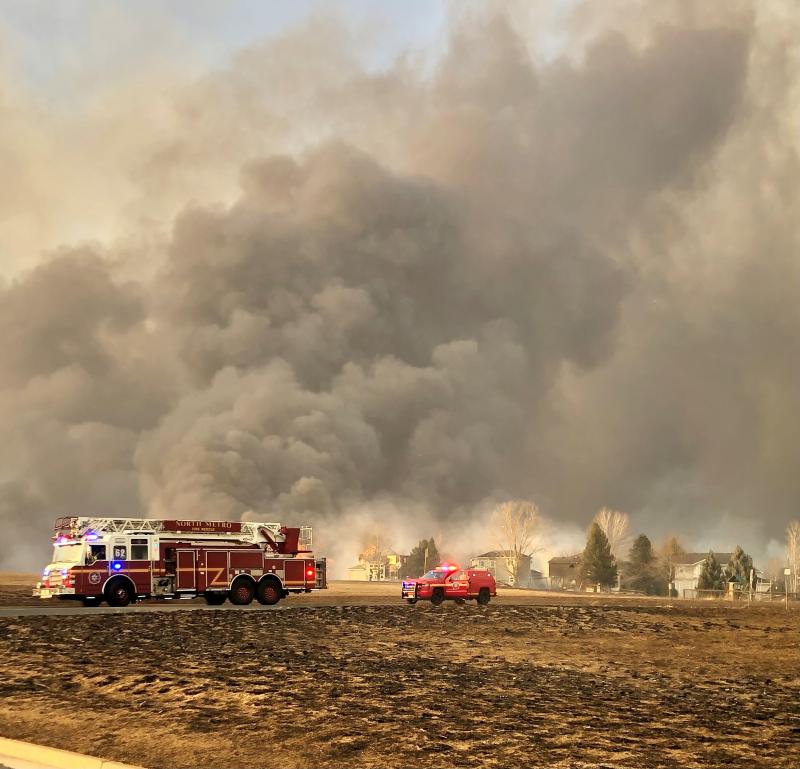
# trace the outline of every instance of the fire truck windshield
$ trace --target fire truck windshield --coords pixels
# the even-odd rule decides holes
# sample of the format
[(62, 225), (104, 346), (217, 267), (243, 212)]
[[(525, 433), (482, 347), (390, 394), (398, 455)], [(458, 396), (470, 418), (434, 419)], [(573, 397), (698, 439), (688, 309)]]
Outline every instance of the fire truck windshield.
[(54, 547), (53, 563), (71, 563), (78, 564), (83, 562), (84, 552), (84, 543), (80, 542), (79, 543), (59, 544)]
[(423, 575), (422, 579), (426, 579), (436, 581), (444, 581), (445, 577), (451, 572), (448, 570), (442, 570), (434, 569), (429, 571)]

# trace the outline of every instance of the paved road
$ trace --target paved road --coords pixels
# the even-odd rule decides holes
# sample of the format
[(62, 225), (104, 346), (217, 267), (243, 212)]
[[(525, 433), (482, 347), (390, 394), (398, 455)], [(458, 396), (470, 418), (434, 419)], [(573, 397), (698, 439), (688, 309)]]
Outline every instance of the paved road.
[(266, 606), (256, 603), (246, 606), (235, 606), (227, 603), (221, 606), (212, 606), (200, 603), (190, 603), (181, 601), (142, 603), (126, 607), (85, 607), (79, 604), (48, 606), (0, 606), (0, 617), (47, 616), (61, 616), (95, 614), (113, 614), (170, 611), (278, 611), (305, 608), (317, 608), (348, 605), (353, 606), (397, 606), (402, 605), (399, 599), (377, 598), (376, 599), (337, 603), (311, 601), (293, 602), (289, 599), (274, 606)]

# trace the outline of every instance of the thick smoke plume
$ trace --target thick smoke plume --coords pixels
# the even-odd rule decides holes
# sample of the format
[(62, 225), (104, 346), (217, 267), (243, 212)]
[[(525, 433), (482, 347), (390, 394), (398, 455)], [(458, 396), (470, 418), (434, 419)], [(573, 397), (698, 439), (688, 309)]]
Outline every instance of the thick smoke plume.
[[(656, 537), (672, 530), (720, 551), (739, 541), (757, 552), (780, 534), (800, 503), (795, 444), (800, 420), (800, 290), (798, 286), (798, 18), (775, 2), (707, 10), (706, 4), (585, 4), (563, 23), (558, 50), (542, 56), (524, 6), (452, 18), (447, 50), (422, 62), (408, 55), (381, 72), (364, 69), (354, 57), (346, 26), (325, 19), (241, 53), (229, 68), (188, 84), (137, 86), (85, 117), (87, 136), (140, 134), (97, 155), (110, 177), (107, 197), (94, 186), (75, 192), (119, 213), (119, 229), (107, 240), (8, 259), (35, 266), (0, 283), (0, 515), (5, 522), (0, 567), (35, 566), (53, 518), (66, 512), (216, 518), (254, 514), (281, 521), (317, 523), (322, 545), (336, 549), (356, 522), (374, 517), (415, 521), (401, 536), (457, 536), (496, 499), (533, 498), (556, 527), (584, 527), (602, 505), (631, 512), (633, 528)], [(20, 125), (3, 130), (9, 157), (37, 156)], [(0, 199), (11, 217), (39, 188), (28, 168), (21, 201)], [(15, 109), (22, 97), (0, 81), (0, 94)], [(71, 206), (69, 175), (51, 180)], [(54, 128), (64, 140), (77, 135), (74, 119)], [(74, 152), (92, 163), (82, 144)]]

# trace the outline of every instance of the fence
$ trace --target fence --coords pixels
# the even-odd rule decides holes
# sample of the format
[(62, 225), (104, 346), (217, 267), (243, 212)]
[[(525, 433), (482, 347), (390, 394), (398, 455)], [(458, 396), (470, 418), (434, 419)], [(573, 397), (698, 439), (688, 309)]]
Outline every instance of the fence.
[[(683, 590), (683, 598), (697, 600), (718, 600), (764, 602), (786, 602), (787, 596), (785, 592), (769, 591), (751, 591), (744, 587), (737, 587), (731, 590), (687, 589)], [(800, 600), (800, 593), (790, 592), (787, 599), (792, 602)]]

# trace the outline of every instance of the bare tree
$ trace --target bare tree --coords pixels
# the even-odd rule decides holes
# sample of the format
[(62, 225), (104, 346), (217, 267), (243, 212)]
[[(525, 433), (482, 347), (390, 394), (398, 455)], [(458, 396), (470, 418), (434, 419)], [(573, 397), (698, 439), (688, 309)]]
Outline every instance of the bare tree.
[(619, 560), (623, 557), (631, 540), (629, 514), (603, 507), (595, 515), (594, 520), (604, 532), (615, 557)]
[(505, 555), (516, 584), (522, 582), (520, 571), (524, 558), (533, 554), (540, 549), (541, 521), (538, 508), (534, 503), (523, 500), (515, 500), (499, 504), (493, 512), (491, 519), (492, 533), (495, 541)]
[[(800, 521), (792, 521), (787, 528), (787, 564), (791, 571), (791, 592), (798, 592), (798, 568), (800, 568)], [(790, 586), (787, 582), (787, 590)]]

